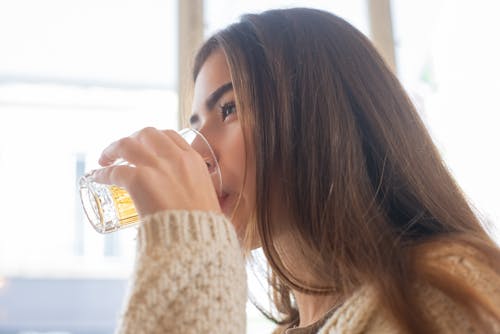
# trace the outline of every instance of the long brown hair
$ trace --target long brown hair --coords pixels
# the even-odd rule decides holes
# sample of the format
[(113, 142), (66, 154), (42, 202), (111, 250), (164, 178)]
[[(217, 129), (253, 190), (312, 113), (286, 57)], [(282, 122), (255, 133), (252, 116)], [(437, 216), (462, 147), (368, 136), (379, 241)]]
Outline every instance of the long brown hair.
[[(415, 301), (410, 288), (416, 277), (424, 278), (472, 310), (479, 304), (498, 319), (500, 313), (466, 289), (457, 289), (449, 275), (437, 275), (435, 270), (425, 270), (425, 264), (414, 260), (415, 249), (442, 240), (466, 243), (481, 251), (489, 258), (496, 271), (500, 273), (498, 248), (488, 235), (446, 167), (422, 121), (401, 85), (366, 37), (345, 21), (329, 13), (313, 9), (293, 8), (243, 16), (240, 21), (215, 34), (202, 47), (196, 56), (193, 77), (195, 81), (204, 62), (214, 50), (221, 49), (227, 58), (235, 92), (238, 115), (245, 129), (251, 129), (246, 144), (254, 147), (256, 159), (257, 207), (254, 220), (247, 228), (256, 230), (272, 273), (269, 281), (273, 289), (272, 298), (281, 317), (262, 311), (279, 324), (287, 324), (297, 321), (298, 313), (290, 290), (316, 294), (338, 294), (347, 296), (364, 283), (372, 282), (384, 297), (382, 302), (408, 332), (425, 332), (432, 328)], [(312, 273), (321, 284), (312, 285), (295, 277), (277, 249), (271, 202), (277, 193), (293, 218), (286, 222), (286, 227), (294, 237), (296, 247), (307, 261), (305, 271)], [(482, 326), (478, 315), (477, 324)]]

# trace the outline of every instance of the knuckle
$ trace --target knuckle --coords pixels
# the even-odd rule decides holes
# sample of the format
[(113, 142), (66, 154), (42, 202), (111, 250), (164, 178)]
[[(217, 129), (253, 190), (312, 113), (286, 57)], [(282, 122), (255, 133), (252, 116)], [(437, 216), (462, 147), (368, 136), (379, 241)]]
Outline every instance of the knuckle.
[(182, 155), (182, 160), (181, 158), (182, 164), (184, 169), (191, 169), (196, 166), (205, 166), (205, 160), (199, 154), (192, 152), (186, 152), (188, 153)]
[(108, 177), (111, 182), (115, 183), (118, 179), (120, 175), (118, 168), (110, 168), (108, 171)]
[(171, 129), (168, 129), (164, 130), (164, 133), (168, 135), (176, 135), (177, 133), (177, 132)]
[(130, 137), (125, 137), (121, 139), (120, 139), (117, 144), (118, 147), (122, 148), (131, 146), (134, 140)]
[(141, 184), (140, 177), (140, 173), (137, 171), (131, 173), (130, 174), (127, 180), (126, 181), (127, 186), (130, 187), (134, 187), (139, 184)]
[(140, 141), (144, 141), (147, 138), (151, 136), (156, 130), (155, 128), (151, 127), (146, 127), (137, 132), (138, 133), (134, 136)]
[(149, 135), (157, 132), (157, 129), (153, 127), (146, 127), (144, 128), (139, 132), (144, 135)]
[(191, 155), (193, 160), (194, 161), (201, 165), (205, 165), (206, 163), (205, 159), (200, 155), (196, 153), (193, 152)]
[(178, 162), (178, 166), (182, 169), (180, 170), (185, 170), (189, 168), (192, 165), (193, 161), (187, 154), (181, 154), (177, 160)]
[(144, 167), (135, 167), (129, 169), (127, 174), (128, 174), (127, 180), (124, 182), (126, 183), (128, 187), (130, 187), (134, 188), (144, 183), (145, 176)]

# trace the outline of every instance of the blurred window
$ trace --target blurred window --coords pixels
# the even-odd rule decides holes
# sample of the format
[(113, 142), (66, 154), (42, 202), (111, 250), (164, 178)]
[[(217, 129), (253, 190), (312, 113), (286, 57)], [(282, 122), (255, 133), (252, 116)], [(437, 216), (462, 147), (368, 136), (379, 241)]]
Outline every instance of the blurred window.
[(500, 158), (497, 147), (500, 142), (500, 132), (497, 128), (500, 109), (498, 94), (500, 90), (500, 43), (497, 42), (500, 25), (497, 15), (500, 11), (500, 2), (495, 0), (460, 1), (440, 0), (424, 0), (418, 1), (392, 0), (392, 7), (398, 71), (399, 77), (410, 93), (442, 154), (445, 161), (470, 201), (475, 207), (500, 243), (500, 209), (497, 192), (500, 187)]
[(82, 213), (76, 182), (84, 172), (97, 167), (98, 154), (112, 141), (130, 134), (143, 127), (177, 128), (177, 2), (172, 0), (125, 1), (3, 0), (0, 4), (0, 204), (2, 211), (0, 242), (0, 332), (55, 331), (78, 333), (109, 333), (113, 331), (123, 300), (126, 282), (132, 269), (135, 250), (135, 229), (103, 236), (94, 231)]

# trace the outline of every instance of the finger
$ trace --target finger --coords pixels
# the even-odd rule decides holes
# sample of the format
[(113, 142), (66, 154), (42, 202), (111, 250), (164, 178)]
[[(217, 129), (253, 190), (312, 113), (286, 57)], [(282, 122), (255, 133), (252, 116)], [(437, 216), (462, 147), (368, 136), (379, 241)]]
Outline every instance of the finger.
[(148, 127), (139, 131), (132, 136), (138, 140), (141, 143), (147, 147), (158, 156), (169, 157), (174, 156), (179, 153), (179, 148), (177, 144), (168, 136), (164, 132), (152, 127)]
[(118, 165), (116, 166), (111, 166), (104, 168), (98, 169), (93, 171), (91, 175), (92, 179), (97, 183), (115, 185), (121, 187), (127, 187), (132, 181), (137, 171), (136, 168), (125, 165)]
[(215, 152), (203, 134), (193, 129), (185, 129), (180, 131), (180, 133), (168, 133), (175, 140), (184, 141), (178, 145), (182, 145), (185, 150), (191, 150), (195, 152), (204, 160), (207, 165), (211, 169), (217, 165), (217, 157)]
[(147, 164), (147, 165), (155, 163), (155, 156), (148, 151), (146, 147), (137, 141), (137, 140), (130, 137), (125, 137), (111, 144), (106, 148), (103, 151), (99, 160), (99, 164), (102, 166), (108, 166), (112, 164), (119, 159), (122, 159), (126, 161), (135, 165)]
[(177, 132), (173, 130), (163, 130), (162, 133), (166, 136), (181, 149), (185, 151), (187, 151), (191, 149), (191, 147), (187, 141)]

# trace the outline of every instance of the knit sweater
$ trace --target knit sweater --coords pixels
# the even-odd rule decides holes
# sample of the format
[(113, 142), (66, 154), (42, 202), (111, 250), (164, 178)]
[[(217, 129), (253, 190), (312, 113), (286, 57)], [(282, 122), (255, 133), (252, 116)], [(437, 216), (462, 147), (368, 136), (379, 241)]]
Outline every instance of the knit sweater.
[(234, 228), (222, 215), (204, 212), (166, 211), (145, 217), (138, 230), (136, 260), (132, 281), (118, 333), (141, 334), (180, 333), (184, 334), (197, 333), (244, 333), (246, 326), (246, 315), (247, 285), (244, 260)]
[[(246, 333), (246, 312), (247, 286), (244, 260), (234, 228), (222, 215), (196, 211), (166, 211), (147, 216), (138, 229), (137, 256), (132, 280), (117, 333), (143, 334), (170, 333)], [(342, 306), (321, 320), (321, 326), (310, 326), (312, 333), (328, 334), (347, 333), (402, 333), (397, 324), (378, 306), (377, 293), (369, 286), (363, 286), (344, 302)], [(500, 309), (500, 276), (471, 249), (464, 246), (446, 246), (432, 253), (427, 260), (438, 266), (446, 266), (454, 275), (458, 275), (479, 294), (488, 298), (491, 303)], [(425, 284), (417, 286), (419, 301), (435, 324), (437, 333), (469, 333), (471, 327), (469, 317), (463, 309), (440, 291)], [(500, 324), (496, 323), (495, 333), (500, 333)], [(275, 333), (285, 332), (286, 328), (278, 328)], [(310, 333), (305, 330), (299, 333)]]

